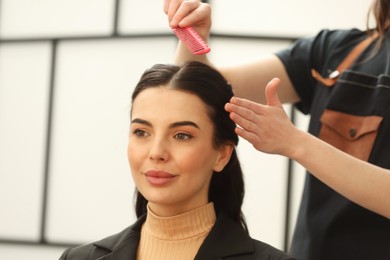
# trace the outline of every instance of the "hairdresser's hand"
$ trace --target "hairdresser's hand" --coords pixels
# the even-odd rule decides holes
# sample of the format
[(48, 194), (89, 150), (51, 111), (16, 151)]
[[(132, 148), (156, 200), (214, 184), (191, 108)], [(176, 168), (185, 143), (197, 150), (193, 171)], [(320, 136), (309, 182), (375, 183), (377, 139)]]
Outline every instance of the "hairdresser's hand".
[(226, 104), (225, 108), (230, 114), (231, 119), (240, 127), (235, 128), (237, 134), (251, 143), (257, 150), (268, 153), (284, 155), (285, 156), (290, 157), (299, 143), (301, 131), (292, 124), (280, 101), (277, 93), (277, 89), (280, 83), (279, 79), (275, 78), (267, 84), (266, 90), (267, 106), (244, 99), (233, 97), (230, 102)]
[(169, 26), (172, 28), (179, 26), (180, 27), (192, 26), (200, 35), (203, 39), (207, 39), (210, 31), (211, 25), (211, 8), (209, 4), (200, 2), (199, 0), (164, 0), (164, 12), (168, 15)]

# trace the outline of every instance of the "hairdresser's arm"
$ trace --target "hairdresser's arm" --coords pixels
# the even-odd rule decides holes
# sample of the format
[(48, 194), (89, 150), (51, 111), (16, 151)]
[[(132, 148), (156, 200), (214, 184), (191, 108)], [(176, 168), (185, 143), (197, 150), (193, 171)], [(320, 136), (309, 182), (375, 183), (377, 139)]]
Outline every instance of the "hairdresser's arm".
[(333, 189), (352, 201), (368, 209), (384, 216), (390, 219), (390, 204), (388, 200), (390, 197), (390, 170), (381, 168), (351, 156), (341, 151), (306, 132), (300, 130), (293, 125), (285, 112), (277, 94), (277, 88), (280, 80), (275, 79), (269, 83), (266, 89), (267, 105), (263, 105), (246, 100), (237, 98), (233, 98), (230, 103), (226, 105), (226, 110), (231, 113), (231, 118), (241, 127), (236, 129), (237, 134), (250, 142), (258, 151), (286, 156), (298, 162), (317, 178)]
[(283, 81), (279, 89), (279, 93), (282, 103), (294, 103), (300, 100), (288, 76), (284, 66), (278, 57), (271, 55), (270, 56), (251, 63), (241, 64), (234, 66), (218, 68), (219, 70), (233, 87), (236, 96), (254, 101), (262, 104), (266, 104), (265, 91), (265, 87), (269, 81), (275, 77), (279, 78)]
[[(283, 83), (280, 87), (280, 98), (283, 103), (293, 103), (300, 100), (294, 89), (282, 63), (274, 54), (252, 63), (243, 64), (227, 67), (219, 67), (217, 68), (229, 82), (233, 86), (236, 96), (249, 99), (256, 102), (265, 103), (264, 88), (272, 78), (277, 77), (281, 79)], [(211, 8), (209, 4), (196, 0), (164, 0), (164, 12), (168, 15), (169, 26), (173, 28), (179, 26), (181, 27), (192, 26), (206, 42), (208, 41), (211, 27)], [(175, 63), (180, 64), (188, 60), (197, 60), (213, 66), (206, 55), (192, 55), (180, 41), (175, 56)]]
[(390, 219), (390, 205), (389, 201), (390, 195), (390, 170), (378, 167), (374, 165), (358, 159), (343, 152), (315, 137), (305, 132), (300, 132), (296, 134), (295, 148), (288, 153), (288, 157), (298, 162), (316, 177), (336, 191), (352, 201), (368, 209), (384, 216)]

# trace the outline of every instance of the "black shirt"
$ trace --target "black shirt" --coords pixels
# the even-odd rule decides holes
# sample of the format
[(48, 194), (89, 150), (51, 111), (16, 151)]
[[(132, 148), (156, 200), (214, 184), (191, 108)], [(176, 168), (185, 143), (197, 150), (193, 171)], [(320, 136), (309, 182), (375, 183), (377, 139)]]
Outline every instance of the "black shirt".
[[(325, 79), (335, 69), (355, 45), (367, 37), (367, 33), (352, 28), (352, 30), (324, 30), (314, 37), (299, 40), (289, 48), (276, 53), (283, 63), (292, 82), (301, 100), (296, 106), (302, 112), (310, 115), (309, 133), (324, 139), (344, 151), (378, 166), (390, 169), (390, 37), (389, 32), (385, 35), (380, 50), (376, 49), (379, 40), (376, 40), (367, 48), (350, 68), (342, 73), (334, 86), (327, 87), (316, 81), (311, 75), (311, 69), (316, 69)], [(290, 253), (301, 260), (348, 259), (360, 260), (375, 259), (390, 259), (390, 220), (359, 206), (340, 195), (311, 175), (306, 175), (304, 190)]]

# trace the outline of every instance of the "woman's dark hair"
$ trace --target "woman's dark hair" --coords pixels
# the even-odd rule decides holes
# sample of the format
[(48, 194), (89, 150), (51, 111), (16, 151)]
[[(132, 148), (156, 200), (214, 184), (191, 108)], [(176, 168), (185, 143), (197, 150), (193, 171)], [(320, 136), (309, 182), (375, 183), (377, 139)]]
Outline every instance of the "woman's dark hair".
[[(132, 95), (132, 102), (145, 89), (160, 87), (167, 87), (191, 93), (197, 96), (205, 103), (208, 108), (210, 118), (214, 126), (213, 145), (217, 148), (226, 143), (237, 145), (239, 139), (235, 132), (236, 124), (229, 118), (229, 113), (224, 110), (224, 106), (230, 99), (233, 95), (232, 89), (225, 79), (218, 71), (207, 65), (199, 62), (192, 61), (180, 66), (165, 64), (157, 64), (144, 72), (141, 77)], [(209, 201), (214, 203), (216, 214), (223, 212), (228, 215), (237, 222), (247, 231), (247, 226), (241, 208), (244, 196), (244, 184), (242, 170), (237, 155), (236, 150), (234, 147), (230, 160), (223, 170), (217, 174), (212, 175), (209, 191)], [(137, 189), (135, 207), (137, 217), (139, 217), (147, 212), (147, 201)]]

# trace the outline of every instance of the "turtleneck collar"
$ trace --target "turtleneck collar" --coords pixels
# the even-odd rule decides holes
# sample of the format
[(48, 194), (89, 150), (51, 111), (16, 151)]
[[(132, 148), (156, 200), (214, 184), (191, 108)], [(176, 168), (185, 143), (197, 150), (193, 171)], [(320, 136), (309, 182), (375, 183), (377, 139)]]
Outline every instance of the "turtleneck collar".
[(143, 226), (145, 232), (154, 237), (163, 240), (180, 240), (187, 239), (207, 233), (210, 231), (216, 220), (216, 216), (213, 203), (212, 202), (205, 205), (183, 213), (178, 215), (167, 217), (160, 217), (153, 213), (148, 206), (147, 218)]

